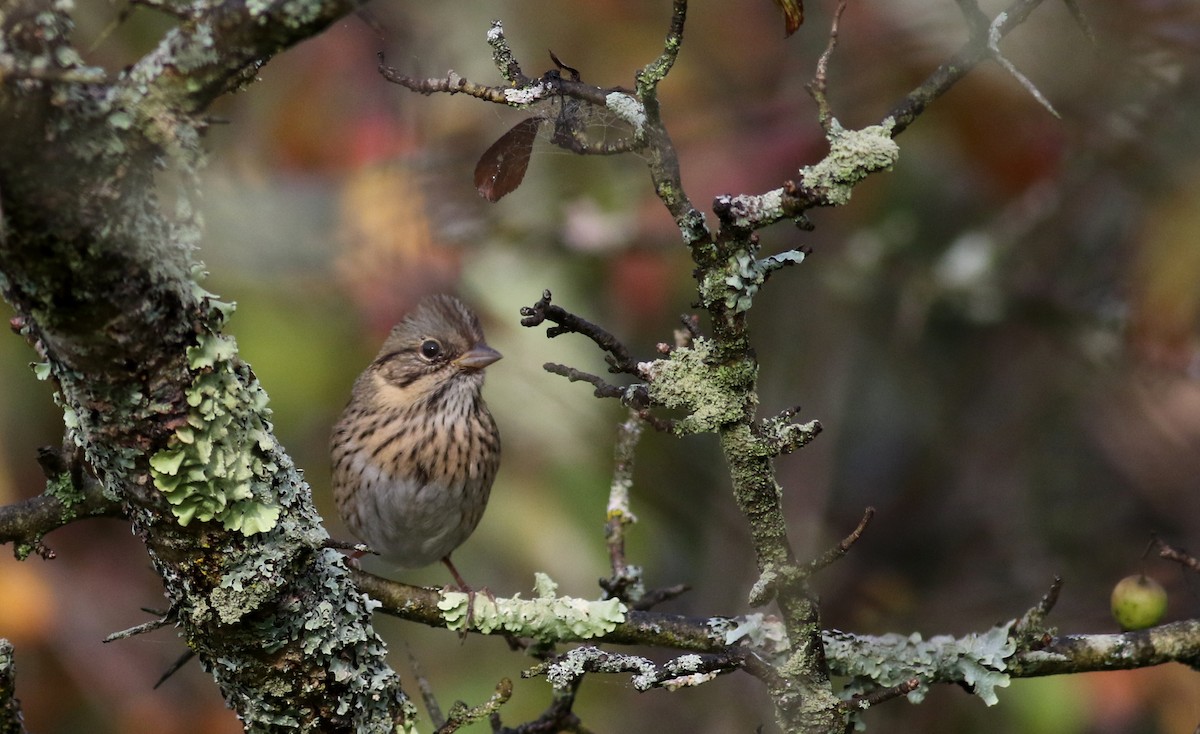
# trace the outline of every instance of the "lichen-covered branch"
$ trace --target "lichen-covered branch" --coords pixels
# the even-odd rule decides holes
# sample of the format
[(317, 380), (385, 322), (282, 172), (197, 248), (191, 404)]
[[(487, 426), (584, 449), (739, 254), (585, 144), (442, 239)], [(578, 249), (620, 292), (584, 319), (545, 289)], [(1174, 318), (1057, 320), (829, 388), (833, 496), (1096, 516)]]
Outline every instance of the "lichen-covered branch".
[(49, 532), (72, 522), (98, 517), (123, 517), (122, 505), (105, 497), (97, 488), (75, 502), (65, 502), (60, 497), (50, 494), (42, 494), (14, 504), (0, 507), (0, 545), (12, 543), (14, 555), (23, 561), (32, 552), (52, 559), (54, 553), (44, 546), (42, 537)]
[(0, 734), (25, 734), (20, 704), (15, 692), (15, 666), (13, 645), (6, 639), (0, 637)]
[(601, 586), (608, 595), (633, 604), (639, 601), (645, 593), (644, 581), (641, 568), (627, 563), (625, 547), (625, 532), (627, 527), (637, 523), (637, 518), (630, 507), (630, 492), (633, 485), (633, 471), (635, 450), (645, 425), (638, 418), (634, 410), (620, 426), (616, 444), (613, 476), (610, 486), (605, 525), (605, 536), (612, 572), (609, 578), (600, 580)]
[[(1042, 626), (1061, 585), (1057, 579), (1048, 594), (1024, 615), (983, 631), (962, 636), (909, 634), (861, 635), (831, 629), (819, 632), (831, 673), (852, 679), (850, 685), (838, 693), (843, 701), (874, 699), (884, 691), (903, 685), (902, 693), (915, 703), (935, 684), (962, 684), (990, 705), (998, 700), (997, 690), (1008, 686), (1013, 678), (1139, 668), (1174, 662), (1200, 667), (1200, 620), (1169, 623), (1147, 630), (1114, 634), (1060, 635)], [(478, 598), (470, 631), (483, 634), (513, 634), (540, 639), (664, 648), (703, 653), (709, 662), (724, 659), (782, 687), (787, 681), (781, 674), (794, 653), (782, 620), (759, 613), (732, 617), (692, 617), (628, 609), (612, 600), (597, 602), (553, 595), (553, 585), (543, 581), (541, 590), (532, 599)], [(408, 585), (355, 570), (354, 579), (361, 590), (380, 603), (380, 612), (433, 627), (460, 628), (465, 618), (466, 594)], [(612, 669), (597, 667), (595, 648), (590, 648), (579, 671), (646, 672), (641, 658), (614, 655)], [(575, 610), (571, 629), (565, 629), (558, 613), (544, 613), (554, 608)], [(864, 526), (862, 522), (837, 548), (850, 546)], [(568, 656), (556, 662), (566, 681), (576, 676), (566, 675)], [(671, 679), (678, 670), (672, 667), (665, 678), (645, 678), (649, 682)]]
[[(303, 480), (273, 436), (266, 396), (222, 328), (232, 309), (197, 285), (203, 269), (193, 256), (200, 228), (192, 205), (200, 161), (198, 112), (280, 50), (315, 33), (356, 6), (347, 0), (195, 4), (194, 11), (145, 56), (111, 81), (85, 66), (72, 42), (70, 4), (15, 0), (0, 7), (0, 114), (6, 122), (0, 141), (0, 290), (18, 314), (16, 328), (38, 353), (37, 375), (52, 382), (77, 462), (143, 538), (186, 642), (250, 730), (390, 731), (410, 727), (415, 712), (385, 661), (385, 647), (371, 626), (372, 603), (353, 587), (340, 554), (322, 547), (326, 535)], [(91, 494), (65, 502), (61, 491), (57, 499), (37, 498), (4, 515), (26, 521), (5, 538), (28, 543), (31, 532), (61, 524), (63, 510), (112, 511)], [(177, 174), (172, 217), (160, 205), (158, 173), (164, 166)], [(42, 69), (45, 74), (7, 74), (7, 69)]]

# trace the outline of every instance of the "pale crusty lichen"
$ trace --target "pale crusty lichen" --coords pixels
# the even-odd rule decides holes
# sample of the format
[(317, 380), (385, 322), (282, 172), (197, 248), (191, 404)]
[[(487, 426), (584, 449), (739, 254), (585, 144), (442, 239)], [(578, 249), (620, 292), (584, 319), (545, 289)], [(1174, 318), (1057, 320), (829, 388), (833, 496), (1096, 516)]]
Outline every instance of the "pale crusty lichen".
[(668, 358), (638, 365), (647, 379), (650, 398), (654, 403), (668, 408), (685, 410), (688, 415), (676, 422), (676, 432), (680, 434), (715, 432), (722, 426), (736, 421), (745, 416), (752, 394), (747, 388), (752, 386), (757, 375), (757, 365), (751, 360), (742, 360), (728, 364), (715, 364), (712, 341), (703, 337), (697, 337), (692, 346), (673, 350)]
[(466, 623), (469, 599), (474, 599), (474, 608), (471, 616), (473, 627), (484, 634), (500, 629), (520, 637), (530, 637), (546, 642), (560, 641), (566, 639), (586, 639), (605, 636), (625, 621), (626, 607), (618, 598), (596, 601), (556, 596), (557, 585), (544, 573), (536, 573), (535, 578), (535, 598), (527, 600), (516, 597), (496, 600), (482, 594), (468, 594), (461, 592), (443, 592), (438, 604), (450, 630), (462, 630)]
[(645, 139), (646, 117), (645, 108), (637, 98), (626, 93), (615, 91), (605, 96), (606, 107), (621, 119), (630, 124), (633, 130), (633, 137), (635, 141), (641, 141)]
[(893, 121), (888, 117), (882, 124), (867, 127), (860, 130), (845, 130), (836, 119), (832, 120), (828, 137), (830, 150), (826, 157), (816, 164), (801, 169), (800, 174), (806, 188), (822, 192), (829, 205), (842, 205), (849, 201), (853, 187), (872, 172), (890, 169), (898, 159), (899, 148), (891, 136)]

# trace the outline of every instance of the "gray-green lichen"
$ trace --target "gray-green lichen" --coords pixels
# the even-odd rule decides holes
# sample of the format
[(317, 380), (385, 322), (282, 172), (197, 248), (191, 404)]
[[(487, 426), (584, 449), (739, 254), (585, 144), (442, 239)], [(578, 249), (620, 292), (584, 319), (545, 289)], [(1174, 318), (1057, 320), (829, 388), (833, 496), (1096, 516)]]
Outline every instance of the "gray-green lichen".
[[(150, 470), (156, 487), (166, 496), (180, 524), (186, 526), (193, 520), (221, 522), (225, 528), (250, 535), (272, 529), (278, 520), (280, 509), (271, 491), (272, 474), (278, 469), (272, 458), (275, 445), (268, 422), (267, 396), (248, 369), (236, 358), (237, 348), (233, 338), (212, 332), (199, 335), (196, 345), (187, 348), (188, 363), (195, 377), (185, 395), (189, 408), (185, 424), (176, 429), (167, 447), (150, 457)], [(218, 308), (230, 310), (226, 304), (213, 304)]]
[(606, 107), (620, 118), (631, 125), (634, 141), (642, 141), (645, 137), (646, 115), (645, 109), (641, 102), (634, 97), (626, 93), (614, 91), (608, 94), (605, 98)]
[(800, 174), (806, 188), (821, 192), (830, 205), (842, 205), (849, 201), (853, 187), (872, 172), (890, 169), (898, 159), (899, 148), (891, 136), (893, 121), (888, 117), (882, 124), (867, 127), (860, 130), (845, 130), (836, 119), (832, 120), (828, 137), (830, 152), (817, 164), (801, 169)]
[(757, 366), (752, 360), (743, 360), (728, 364), (716, 364), (711, 340), (700, 337), (695, 339), (692, 346), (673, 350), (668, 358), (656, 360), (639, 366), (649, 383), (648, 390), (652, 401), (667, 408), (684, 410), (688, 415), (676, 423), (676, 432), (682, 435), (703, 432), (716, 432), (721, 426), (741, 419), (747, 410), (748, 388), (752, 386), (757, 375)]
[(724, 268), (711, 270), (700, 285), (701, 298), (706, 302), (723, 301), (726, 308), (735, 313), (741, 313), (749, 310), (756, 294), (771, 272), (783, 267), (801, 263), (805, 258), (805, 253), (797, 249), (756, 260), (752, 250), (740, 250), (728, 258)]
[[(244, 631), (264, 654), (274, 656), (274, 666), (282, 670), (316, 668), (328, 671), (328, 678), (283, 675), (271, 682), (272, 689), (264, 689), (262, 680), (244, 691), (243, 661), (217, 657), (211, 671), (224, 688), (237, 687), (237, 695), (250, 704), (240, 712), (249, 732), (276, 726), (300, 726), (293, 702), (317, 697), (326, 700), (335, 717), (354, 724), (358, 732), (393, 731), (397, 709), (411, 732), (417, 711), (402, 692), (396, 674), (384, 664), (387, 648), (374, 630), (369, 618), (379, 603), (350, 588), (348, 574), (336, 551), (321, 550), (302, 574), (293, 575), (289, 594), (274, 601), (273, 614), (254, 618)], [(243, 560), (244, 573), (228, 574), (209, 599), (226, 597), (227, 609), (221, 601), (212, 606), (196, 605), (195, 614), (218, 613), (222, 624), (234, 621), (231, 611), (241, 603), (243, 614), (258, 605), (248, 598), (264, 596), (264, 589), (275, 587), (270, 581), (289, 578), (283, 565), (297, 560), (277, 555), (260, 563), (249, 557)], [(274, 542), (260, 546), (260, 551), (280, 544)]]
[(469, 600), (473, 600), (474, 607), (471, 617), (473, 627), (483, 633), (502, 630), (520, 637), (531, 637), (547, 643), (567, 639), (587, 639), (604, 636), (624, 622), (627, 609), (618, 599), (595, 601), (555, 596), (557, 586), (546, 574), (536, 573), (535, 578), (535, 597), (527, 601), (518, 596), (508, 599), (493, 599), (481, 594), (468, 594), (460, 592), (444, 592), (438, 604), (450, 630), (462, 630), (466, 624)]
[(776, 665), (783, 663), (782, 655), (790, 649), (790, 642), (783, 624), (778, 617), (765, 615), (761, 613), (753, 613), (731, 618), (710, 618), (707, 623), (711, 630), (722, 637), (725, 645), (741, 644), (749, 647), (762, 657), (773, 660)]
[(1017, 644), (1010, 634), (1014, 622), (1010, 621), (979, 634), (973, 633), (960, 638), (943, 635), (926, 640), (916, 633), (907, 636), (896, 634), (868, 637), (838, 632), (827, 633), (824, 638), (826, 653), (832, 673), (854, 679), (841, 695), (849, 696), (879, 687), (891, 687), (916, 677), (922, 683), (907, 696), (915, 704), (923, 700), (932, 682), (962, 682), (989, 706), (998, 703), (996, 689), (1009, 686), (1006, 659), (1016, 651)]

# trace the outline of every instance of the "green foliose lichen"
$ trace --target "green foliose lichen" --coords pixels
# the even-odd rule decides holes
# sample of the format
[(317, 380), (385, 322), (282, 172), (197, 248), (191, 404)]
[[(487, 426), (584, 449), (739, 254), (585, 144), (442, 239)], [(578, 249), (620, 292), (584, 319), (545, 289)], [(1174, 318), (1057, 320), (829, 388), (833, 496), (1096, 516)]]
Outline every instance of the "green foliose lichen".
[(503, 630), (519, 637), (530, 637), (545, 642), (585, 639), (604, 636), (625, 621), (626, 606), (617, 599), (595, 601), (555, 596), (556, 584), (544, 574), (538, 572), (535, 576), (535, 598), (528, 600), (521, 599), (519, 595), (509, 599), (491, 599), (485, 595), (456, 592), (444, 592), (438, 604), (450, 630), (461, 630), (466, 624), (469, 603), (474, 602), (471, 618), (474, 628), (485, 634), (497, 630)]
[(715, 432), (723, 425), (737, 421), (745, 415), (757, 374), (757, 364), (751, 360), (740, 360), (727, 364), (716, 364), (710, 340), (701, 337), (696, 339), (691, 347), (674, 349), (668, 358), (655, 360), (644, 367), (649, 381), (649, 394), (652, 401), (667, 408), (685, 410), (688, 415), (676, 423), (676, 432), (682, 435), (703, 432)]
[(247, 368), (236, 360), (236, 344), (232, 338), (212, 333), (202, 335), (186, 354), (195, 376), (186, 396), (189, 407), (186, 424), (177, 428), (167, 447), (150, 458), (150, 470), (156, 487), (164, 493), (181, 525), (187, 526), (192, 520), (221, 522), (226, 529), (250, 535), (272, 529), (278, 520), (280, 508), (271, 491), (271, 477), (277, 467), (272, 457), (275, 443), (265, 416), (269, 415), (267, 396)]

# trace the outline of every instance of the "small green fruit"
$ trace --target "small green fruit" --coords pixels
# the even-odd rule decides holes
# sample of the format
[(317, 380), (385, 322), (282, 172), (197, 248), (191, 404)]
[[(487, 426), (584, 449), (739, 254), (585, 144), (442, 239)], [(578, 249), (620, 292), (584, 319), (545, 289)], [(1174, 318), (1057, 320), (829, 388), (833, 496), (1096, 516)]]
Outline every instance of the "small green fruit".
[(1126, 576), (1116, 584), (1112, 592), (1111, 599), (1112, 614), (1123, 630), (1137, 630), (1151, 627), (1159, 623), (1166, 611), (1168, 598), (1166, 591), (1159, 582), (1142, 574)]

